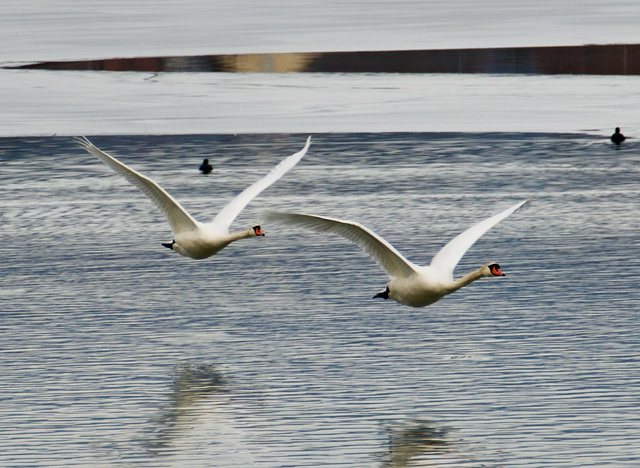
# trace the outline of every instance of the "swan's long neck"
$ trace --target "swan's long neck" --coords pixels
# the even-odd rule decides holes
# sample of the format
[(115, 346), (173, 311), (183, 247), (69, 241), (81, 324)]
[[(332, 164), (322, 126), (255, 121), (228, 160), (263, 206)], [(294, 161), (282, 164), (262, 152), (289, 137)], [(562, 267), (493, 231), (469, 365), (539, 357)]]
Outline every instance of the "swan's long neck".
[(488, 276), (488, 270), (486, 266), (483, 266), (476, 270), (469, 273), (454, 281), (449, 289), (448, 294), (452, 293), (463, 287), (468, 285), (475, 281)]
[(255, 237), (256, 235), (252, 228), (249, 229), (244, 231), (240, 231), (229, 234), (228, 238), (227, 239), (229, 243), (234, 242), (238, 240), (250, 237)]

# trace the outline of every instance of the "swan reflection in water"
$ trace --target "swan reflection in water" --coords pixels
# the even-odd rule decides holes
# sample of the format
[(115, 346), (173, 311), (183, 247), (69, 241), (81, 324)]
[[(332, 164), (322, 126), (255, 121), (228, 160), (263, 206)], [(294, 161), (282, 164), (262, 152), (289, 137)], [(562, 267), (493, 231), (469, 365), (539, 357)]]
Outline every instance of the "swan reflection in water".
[(414, 420), (395, 427), (387, 426), (385, 430), (389, 439), (388, 452), (379, 456), (383, 461), (381, 466), (385, 468), (399, 468), (412, 466), (416, 458), (420, 456), (435, 457), (441, 455), (448, 454), (453, 451), (451, 442), (446, 439), (449, 429), (445, 427), (439, 428), (435, 426), (433, 422), (424, 420)]
[(153, 426), (157, 428), (154, 432), (154, 438), (146, 444), (148, 450), (157, 454), (170, 453), (175, 450), (174, 442), (194, 427), (204, 414), (210, 415), (227, 403), (227, 395), (229, 391), (226, 386), (229, 380), (212, 364), (200, 364), (184, 363), (176, 366), (176, 372), (167, 408), (154, 422)]

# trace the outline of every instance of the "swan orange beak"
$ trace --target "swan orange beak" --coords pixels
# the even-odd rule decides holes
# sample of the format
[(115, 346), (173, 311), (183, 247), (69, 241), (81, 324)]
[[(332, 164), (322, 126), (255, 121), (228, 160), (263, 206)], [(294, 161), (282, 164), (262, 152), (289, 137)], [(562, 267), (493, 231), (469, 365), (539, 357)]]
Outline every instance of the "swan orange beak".
[(498, 265), (492, 265), (490, 268), (492, 275), (497, 276), (506, 276), (500, 269)]
[(255, 228), (254, 226), (254, 231), (257, 237), (258, 236), (265, 236), (265, 235), (260, 226), (256, 226)]

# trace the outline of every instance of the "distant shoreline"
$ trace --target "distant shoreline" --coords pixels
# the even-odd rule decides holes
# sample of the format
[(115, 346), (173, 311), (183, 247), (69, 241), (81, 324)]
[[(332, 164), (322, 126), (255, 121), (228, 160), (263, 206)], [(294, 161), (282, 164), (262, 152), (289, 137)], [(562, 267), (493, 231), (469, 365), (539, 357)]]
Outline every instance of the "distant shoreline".
[(423, 50), (294, 53), (209, 55), (154, 57), (113, 58), (90, 60), (52, 61), (2, 67), (6, 69), (23, 69), (131, 72), (202, 72), (257, 73), (455, 73), (573, 75), (640, 75), (640, 44), (615, 44), (574, 46)]

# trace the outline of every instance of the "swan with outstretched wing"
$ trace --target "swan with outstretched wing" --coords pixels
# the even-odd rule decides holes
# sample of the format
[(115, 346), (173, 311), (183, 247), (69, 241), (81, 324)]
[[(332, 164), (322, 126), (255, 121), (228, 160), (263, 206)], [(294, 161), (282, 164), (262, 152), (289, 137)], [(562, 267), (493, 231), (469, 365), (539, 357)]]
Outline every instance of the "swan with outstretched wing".
[(212, 256), (236, 240), (264, 235), (260, 226), (256, 225), (246, 230), (230, 233), (229, 229), (231, 224), (248, 203), (264, 190), (282, 177), (300, 161), (309, 149), (312, 137), (308, 138), (303, 149), (285, 159), (272, 169), (269, 173), (239, 194), (227, 204), (211, 222), (203, 223), (196, 220), (170, 195), (154, 181), (133, 169), (96, 147), (85, 137), (75, 137), (77, 144), (96, 157), (140, 190), (163, 212), (169, 223), (174, 235), (173, 242), (161, 244), (184, 256), (196, 259), (202, 259)]
[(483, 234), (527, 203), (523, 201), (471, 227), (454, 238), (437, 253), (429, 266), (418, 266), (408, 260), (384, 239), (366, 227), (355, 222), (307, 214), (271, 212), (267, 214), (267, 219), (303, 226), (316, 231), (337, 234), (356, 244), (372, 257), (391, 279), (384, 290), (374, 296), (392, 300), (408, 306), (421, 307), (429, 305), (473, 282), (484, 277), (505, 276), (496, 262), (490, 262), (456, 280), (453, 277), (454, 268), (465, 253)]

